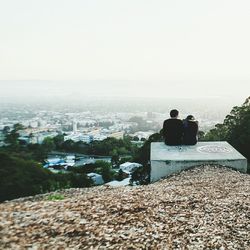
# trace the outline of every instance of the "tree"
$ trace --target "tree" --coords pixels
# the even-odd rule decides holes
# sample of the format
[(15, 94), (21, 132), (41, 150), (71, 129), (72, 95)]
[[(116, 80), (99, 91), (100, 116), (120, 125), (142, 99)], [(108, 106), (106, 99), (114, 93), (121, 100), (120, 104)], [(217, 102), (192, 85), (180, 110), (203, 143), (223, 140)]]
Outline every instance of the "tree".
[(135, 170), (132, 175), (131, 182), (134, 182), (140, 184), (146, 184), (150, 182), (150, 170), (151, 172), (150, 165), (150, 147), (152, 142), (158, 142), (163, 141), (162, 134), (161, 130), (159, 133), (152, 134), (144, 143), (144, 144), (139, 150), (136, 155), (134, 159), (134, 161), (142, 164), (143, 165), (142, 167)]
[(46, 151), (49, 152), (55, 149), (56, 147), (55, 143), (54, 142), (53, 138), (49, 137), (47, 137), (43, 140), (42, 144)]
[(205, 137), (205, 132), (203, 131), (198, 131), (198, 141), (203, 141)]
[(79, 174), (70, 174), (71, 185), (70, 186), (74, 188), (78, 188), (89, 187), (93, 185), (94, 184), (92, 179), (87, 176), (86, 173), (83, 173)]
[(9, 134), (7, 134), (4, 141), (14, 147), (18, 145), (20, 143), (18, 142), (19, 134), (16, 130), (12, 130)]
[(141, 163), (141, 164), (146, 166), (148, 163), (150, 159), (150, 148), (151, 142), (158, 142), (163, 140), (162, 137), (161, 133), (156, 133), (154, 134), (153, 134), (145, 141), (143, 145), (139, 150), (136, 155), (134, 160), (137, 162)]
[(50, 174), (47, 170), (43, 169), (40, 165), (35, 162), (30, 160), (26, 160), (11, 156), (7, 153), (0, 153), (0, 201), (16, 198), (29, 195), (33, 195), (41, 192), (50, 190)]
[(102, 175), (104, 182), (108, 182), (112, 180), (114, 175), (114, 173), (111, 168), (111, 164), (107, 162), (103, 161), (99, 160), (101, 161), (96, 161), (95, 165), (96, 167), (96, 172)]
[(119, 171), (116, 175), (115, 179), (118, 181), (122, 181), (123, 179), (127, 177), (128, 174), (124, 173), (120, 168)]
[(7, 135), (10, 131), (10, 127), (8, 126), (4, 126), (3, 130), (2, 131), (4, 135)]
[(112, 149), (111, 158), (112, 156), (111, 161), (112, 165), (118, 166), (117, 165), (119, 164), (119, 160), (120, 158), (118, 153), (116, 149), (114, 149), (113, 151)]
[(13, 128), (15, 131), (22, 130), (25, 128), (22, 124), (18, 123), (14, 124)]
[(28, 144), (27, 147), (27, 151), (31, 153), (32, 157), (32, 159), (40, 162), (43, 162), (46, 157), (47, 157), (48, 151), (46, 147), (42, 145), (38, 144)]
[(146, 165), (145, 165), (136, 169), (135, 170), (131, 176), (130, 183), (132, 186), (134, 182), (138, 185), (145, 185), (149, 183), (150, 181), (150, 165), (148, 164)]
[(64, 142), (64, 135), (58, 135), (54, 137), (53, 140), (56, 148), (59, 149), (61, 148)]
[(139, 137), (138, 136), (134, 136), (133, 139), (133, 141), (139, 141)]
[(228, 114), (222, 124), (217, 124), (214, 129), (210, 130), (205, 136), (205, 140), (226, 140), (246, 157), (250, 162), (250, 97), (248, 97), (241, 107), (236, 106), (232, 109), (229, 115)]

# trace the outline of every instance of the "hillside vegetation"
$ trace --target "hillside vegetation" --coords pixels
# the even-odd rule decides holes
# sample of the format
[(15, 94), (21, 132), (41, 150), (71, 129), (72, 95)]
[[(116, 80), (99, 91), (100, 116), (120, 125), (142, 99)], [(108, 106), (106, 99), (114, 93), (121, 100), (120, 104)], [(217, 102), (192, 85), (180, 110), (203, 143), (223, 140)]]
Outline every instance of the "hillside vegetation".
[(228, 114), (222, 124), (217, 124), (214, 129), (210, 130), (203, 139), (210, 141), (219, 140), (223, 140), (227, 141), (239, 151), (250, 161), (250, 97), (248, 97), (242, 106), (237, 106), (232, 109), (229, 115)]

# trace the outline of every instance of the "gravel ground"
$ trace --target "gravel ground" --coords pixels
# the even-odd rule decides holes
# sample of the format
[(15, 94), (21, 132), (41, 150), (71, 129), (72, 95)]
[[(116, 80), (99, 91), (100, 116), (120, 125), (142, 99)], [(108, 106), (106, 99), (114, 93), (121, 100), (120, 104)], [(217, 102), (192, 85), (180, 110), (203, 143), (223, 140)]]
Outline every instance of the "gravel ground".
[(20, 199), (0, 204), (0, 249), (132, 249), (250, 249), (250, 175), (240, 173), (224, 167), (208, 166), (202, 166), (179, 174), (153, 184), (145, 186), (112, 188), (103, 186), (89, 189), (71, 189), (59, 192), (64, 195), (64, 200), (48, 201), (49, 194)]

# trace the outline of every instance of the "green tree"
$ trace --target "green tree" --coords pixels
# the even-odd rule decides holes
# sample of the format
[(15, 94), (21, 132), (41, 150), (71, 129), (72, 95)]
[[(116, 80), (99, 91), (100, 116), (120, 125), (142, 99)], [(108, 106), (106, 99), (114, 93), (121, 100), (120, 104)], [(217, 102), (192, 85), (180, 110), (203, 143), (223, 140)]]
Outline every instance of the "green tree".
[(214, 129), (210, 130), (205, 136), (205, 140), (225, 140), (227, 141), (238, 150), (250, 161), (250, 97), (248, 97), (241, 107), (237, 106), (233, 108), (229, 115), (227, 115), (223, 123), (224, 124), (217, 124)]
[(113, 149), (111, 153), (111, 158), (112, 156), (111, 161), (112, 165), (118, 166), (117, 165), (119, 164), (119, 160), (120, 158), (118, 153), (116, 149)]
[(50, 176), (50, 173), (35, 162), (30, 160), (25, 160), (15, 157), (11, 156), (7, 153), (0, 153), (0, 201), (16, 198), (29, 195), (33, 195), (41, 192), (50, 189), (50, 183), (48, 180)]
[(4, 141), (8, 144), (9, 144), (14, 147), (18, 145), (19, 145), (19, 140), (18, 142), (19, 134), (16, 130), (12, 130), (9, 134), (7, 134)]
[(128, 174), (126, 174), (120, 169), (118, 173), (116, 174), (115, 178), (117, 181), (121, 181), (128, 176), (126, 175)]
[(10, 127), (8, 126), (4, 126), (3, 130), (2, 131), (4, 135), (7, 135), (10, 131)]
[(49, 152), (55, 149), (56, 147), (55, 143), (54, 142), (53, 138), (49, 137), (47, 137), (43, 140), (42, 144), (43, 146), (46, 150), (47, 151)]
[(61, 148), (64, 142), (64, 136), (62, 135), (58, 135), (54, 137), (53, 140), (56, 148), (59, 149)]
[(99, 160), (101, 161), (96, 161), (95, 165), (96, 167), (96, 172), (102, 175), (104, 182), (108, 182), (112, 180), (114, 176), (114, 172), (112, 171), (111, 164), (107, 162), (103, 161)]
[(80, 174), (70, 174), (71, 186), (71, 187), (76, 188), (80, 188), (93, 186), (94, 185), (93, 180), (86, 175), (86, 173), (82, 173)]
[(22, 124), (18, 123), (14, 124), (13, 128), (15, 131), (22, 130), (25, 128)]
[(152, 142), (158, 142), (163, 141), (162, 134), (161, 130), (159, 133), (152, 134), (144, 143), (142, 147), (139, 150), (134, 159), (134, 161), (142, 164), (142, 167), (139, 168), (134, 171), (132, 175), (131, 182), (134, 182), (140, 184), (146, 184), (150, 182), (150, 170), (151, 172), (150, 163), (150, 147)]

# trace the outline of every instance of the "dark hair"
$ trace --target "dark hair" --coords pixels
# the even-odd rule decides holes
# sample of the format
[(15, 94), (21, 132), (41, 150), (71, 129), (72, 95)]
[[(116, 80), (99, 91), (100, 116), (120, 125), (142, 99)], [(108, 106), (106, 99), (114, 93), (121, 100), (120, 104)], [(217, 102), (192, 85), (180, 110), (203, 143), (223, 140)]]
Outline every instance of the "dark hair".
[(174, 109), (170, 111), (170, 117), (173, 118), (178, 116), (179, 112), (178, 110)]
[(194, 116), (192, 115), (188, 115), (186, 119), (189, 120), (195, 120)]

